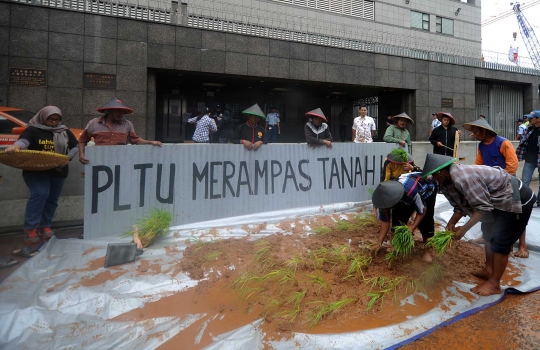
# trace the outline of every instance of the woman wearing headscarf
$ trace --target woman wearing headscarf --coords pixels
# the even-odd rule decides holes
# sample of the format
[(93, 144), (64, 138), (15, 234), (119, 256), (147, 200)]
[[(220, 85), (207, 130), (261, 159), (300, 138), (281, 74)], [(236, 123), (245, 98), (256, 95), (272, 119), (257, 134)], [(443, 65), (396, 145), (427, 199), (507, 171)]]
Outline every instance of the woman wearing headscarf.
[(306, 116), (310, 117), (304, 128), (305, 133), (306, 141), (308, 145), (311, 149), (315, 149), (317, 146), (324, 145), (331, 149), (333, 139), (327, 124), (326, 125), (327, 120), (320, 108), (316, 109), (306, 113)]
[[(58, 205), (58, 201), (64, 182), (68, 175), (68, 160), (61, 167), (43, 171), (31, 171), (23, 170), (23, 178), (30, 191), (30, 197), (26, 205), (24, 227), (24, 242), (29, 245), (37, 243), (42, 239), (47, 240), (52, 237), (54, 233), (51, 229), (51, 223)], [(54, 106), (48, 106), (41, 109), (29, 122), (26, 129), (15, 143), (6, 149), (5, 153), (12, 153), (18, 150), (29, 150), (51, 152), (70, 156), (70, 161), (78, 152), (78, 141), (71, 131), (62, 123), (62, 113), (60, 109)]]

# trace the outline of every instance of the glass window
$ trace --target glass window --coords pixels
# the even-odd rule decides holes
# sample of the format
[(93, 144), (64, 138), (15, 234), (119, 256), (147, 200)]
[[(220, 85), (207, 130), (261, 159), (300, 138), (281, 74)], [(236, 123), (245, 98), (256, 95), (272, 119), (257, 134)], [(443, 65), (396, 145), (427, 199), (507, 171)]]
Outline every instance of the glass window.
[(440, 17), (436, 17), (436, 32), (451, 35), (455, 34), (454, 33), (454, 24), (452, 19), (449, 19)]
[(414, 11), (410, 11), (411, 15), (411, 27), (414, 28), (426, 30), (430, 31), (429, 30), (429, 23), (430, 17), (429, 19), (429, 14), (422, 13)]

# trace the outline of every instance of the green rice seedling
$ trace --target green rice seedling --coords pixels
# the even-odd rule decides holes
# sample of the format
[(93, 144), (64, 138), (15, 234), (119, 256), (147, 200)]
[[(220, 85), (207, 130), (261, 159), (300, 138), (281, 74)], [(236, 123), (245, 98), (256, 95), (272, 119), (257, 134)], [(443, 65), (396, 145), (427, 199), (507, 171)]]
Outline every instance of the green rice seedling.
[(300, 305), (302, 301), (306, 294), (306, 291), (300, 291), (302, 292), (297, 292), (293, 293), (293, 295), (287, 299), (287, 303), (288, 305), (292, 305), (295, 308), (300, 308)]
[(407, 283), (407, 293), (410, 289), (411, 292), (416, 293), (420, 291), (427, 293), (427, 289), (433, 288), (439, 282), (444, 279), (443, 271), (439, 264), (433, 264), (430, 268), (422, 273), (421, 276), (416, 279), (412, 280)]
[(318, 292), (320, 292), (320, 290), (324, 288), (329, 290), (330, 291), (331, 291), (331, 287), (324, 279), (321, 274), (321, 272), (318, 272), (320, 273), (316, 275), (314, 274), (304, 274), (305, 276), (309, 278), (310, 282), (316, 284), (314, 285), (318, 286)]
[(371, 201), (374, 191), (376, 190), (373, 188), (369, 188), (367, 189), (368, 193), (368, 199), (370, 199)]
[(372, 258), (368, 256), (363, 255), (358, 253), (353, 256), (351, 260), (345, 276), (343, 279), (344, 280), (354, 277), (360, 280), (360, 275), (362, 280), (364, 279), (362, 268), (369, 266), (371, 264)]
[(331, 303), (327, 303), (320, 301), (313, 302), (309, 304), (320, 304), (317, 306), (309, 313), (307, 318), (309, 323), (312, 328), (321, 321), (325, 317), (329, 314), (332, 314), (337, 312), (344, 307), (355, 302), (357, 300), (353, 298), (344, 299)]
[(206, 262), (211, 262), (217, 260), (217, 258), (223, 253), (219, 251), (216, 252), (210, 253), (205, 256), (205, 257)]
[(302, 257), (298, 255), (296, 255), (296, 256), (285, 261), (285, 265), (295, 273), (296, 273), (297, 270), (299, 265), (302, 263)]
[(354, 225), (350, 222), (347, 220), (339, 220), (336, 222), (335, 229), (336, 230), (341, 232), (345, 232), (349, 231), (354, 230)]
[(265, 307), (266, 310), (275, 310), (279, 308), (283, 303), (279, 300), (271, 298), (267, 298), (266, 300)]
[(285, 284), (291, 281), (297, 280), (296, 279), (295, 272), (292, 270), (288, 268), (282, 268), (284, 269), (273, 270), (266, 274), (261, 277), (261, 281), (264, 282), (271, 280), (275, 280), (279, 279), (280, 284)]
[(378, 225), (378, 221), (377, 218), (369, 213), (364, 213), (366, 214), (355, 216), (355, 224), (357, 227), (362, 229), (367, 227), (374, 226)]
[[(143, 247), (148, 247), (155, 239), (166, 235), (170, 226), (172, 219), (172, 213), (166, 210), (155, 208), (150, 210), (148, 215), (137, 220), (136, 223), (138, 230), (139, 237)], [(125, 235), (134, 235), (134, 229), (125, 233)]]
[(329, 262), (329, 257), (328, 259), (329, 253), (329, 249), (323, 247), (319, 249), (311, 251), (309, 255), (310, 258), (314, 260), (315, 264), (315, 266), (319, 268), (323, 266), (325, 264)]
[(274, 318), (275, 317), (281, 318), (289, 321), (289, 323), (293, 323), (297, 316), (300, 314), (301, 310), (300, 308), (296, 308), (294, 309), (289, 309), (281, 311), (275, 314)]
[(313, 232), (314, 234), (323, 236), (328, 234), (332, 232), (332, 229), (326, 226), (319, 226), (315, 228), (314, 227)]
[(392, 280), (384, 276), (377, 276), (365, 280), (366, 284), (371, 284), (370, 291), (374, 288), (376, 287), (381, 288), (383, 288)]
[(408, 155), (406, 151), (400, 148), (395, 148), (397, 149), (394, 149), (389, 153), (397, 157), (400, 161), (405, 163), (408, 162)]
[(353, 298), (347, 298), (328, 304), (327, 307), (328, 311), (334, 313), (347, 306), (357, 301), (357, 299)]
[(270, 243), (264, 240), (260, 240), (255, 243), (256, 250), (255, 254), (255, 258), (260, 264), (260, 271), (266, 271), (270, 269), (275, 265), (272, 259), (272, 247)]
[(385, 260), (390, 263), (394, 260), (399, 258), (403, 258), (409, 256), (412, 252), (414, 248), (414, 239), (412, 233), (406, 225), (401, 226), (396, 226), (394, 229), (394, 236), (391, 241), (391, 244), (393, 248), (391, 252), (386, 255)]
[(434, 236), (428, 239), (426, 243), (426, 248), (432, 247), (439, 258), (443, 255), (447, 248), (452, 246), (452, 240), (455, 235), (455, 233), (451, 231), (443, 230), (445, 231), (441, 231), (435, 232)]
[(201, 249), (207, 246), (212, 242), (210, 241), (206, 241), (196, 238), (194, 238), (190, 239), (194, 242), (194, 246), (195, 248), (192, 253), (196, 253)]
[(232, 282), (232, 285), (234, 289), (243, 289), (248, 285), (253, 282), (258, 282), (260, 281), (260, 277), (250, 272), (246, 272)]
[[(380, 300), (382, 305), (384, 297), (392, 293), (393, 295), (393, 300), (397, 300), (397, 291), (399, 286), (405, 281), (405, 277), (401, 276), (394, 279), (390, 279), (383, 276), (381, 276), (376, 278), (376, 279), (367, 295), (369, 299), (367, 307), (367, 310), (369, 310)], [(372, 291), (374, 286), (378, 286), (380, 289), (376, 291)]]
[(253, 296), (253, 295), (258, 294), (265, 290), (264, 288), (260, 287), (246, 287), (240, 290), (240, 299), (242, 300), (246, 300)]
[(348, 262), (350, 254), (350, 247), (347, 245), (343, 245), (335, 247), (334, 247), (330, 249), (329, 254), (329, 259), (333, 265), (334, 266), (338, 264), (340, 264), (344, 265)]

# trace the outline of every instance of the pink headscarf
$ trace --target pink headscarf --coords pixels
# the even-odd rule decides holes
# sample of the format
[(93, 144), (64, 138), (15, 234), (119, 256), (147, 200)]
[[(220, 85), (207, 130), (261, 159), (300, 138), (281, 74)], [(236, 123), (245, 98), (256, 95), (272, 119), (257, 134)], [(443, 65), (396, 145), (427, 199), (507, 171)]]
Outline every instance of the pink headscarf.
[(62, 117), (62, 112), (58, 107), (52, 106), (46, 106), (39, 111), (29, 122), (28, 125), (35, 127), (40, 129), (49, 131), (53, 133), (53, 137), (55, 150), (56, 153), (67, 154), (67, 150), (68, 136), (66, 132), (68, 129), (66, 126), (61, 124), (61, 120), (57, 127), (50, 127), (45, 124), (47, 118), (52, 115), (56, 114)]

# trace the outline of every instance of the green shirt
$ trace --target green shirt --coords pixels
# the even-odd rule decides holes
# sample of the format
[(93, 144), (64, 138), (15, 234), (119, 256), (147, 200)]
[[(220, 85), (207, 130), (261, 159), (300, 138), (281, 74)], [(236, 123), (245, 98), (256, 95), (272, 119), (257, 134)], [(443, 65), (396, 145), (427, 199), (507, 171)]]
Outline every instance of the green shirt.
[(387, 129), (384, 135), (383, 140), (388, 143), (397, 143), (399, 144), (403, 139), (408, 146), (408, 153), (411, 154), (411, 141), (410, 134), (407, 129), (403, 129), (403, 130), (399, 128), (395, 125), (390, 125)]

